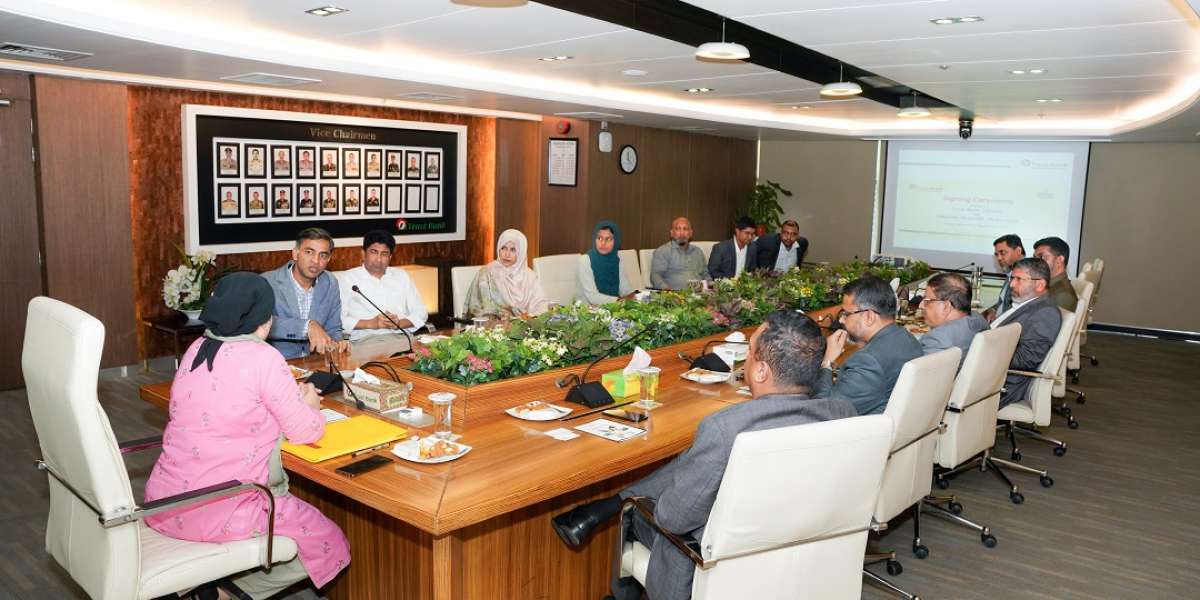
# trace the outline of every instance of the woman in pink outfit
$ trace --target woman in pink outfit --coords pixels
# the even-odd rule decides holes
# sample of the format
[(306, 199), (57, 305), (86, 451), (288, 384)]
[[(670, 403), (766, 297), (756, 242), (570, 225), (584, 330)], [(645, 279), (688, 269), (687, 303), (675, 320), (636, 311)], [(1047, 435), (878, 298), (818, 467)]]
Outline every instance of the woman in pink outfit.
[[(310, 383), (299, 387), (280, 353), (264, 341), (270, 328), (275, 296), (266, 280), (253, 273), (234, 273), (221, 278), (200, 317), (207, 327), (204, 335), (189, 347), (179, 366), (171, 390), (169, 421), (163, 435), (163, 450), (145, 487), (146, 502), (231, 480), (260, 483), (271, 487), (276, 497), (275, 534), (293, 539), (298, 547), (298, 558), (273, 566), (269, 574), (259, 569), (218, 584), (223, 589), (202, 591), (201, 597), (269, 597), (308, 576), (319, 589), (333, 579), (350, 561), (348, 542), (338, 526), (310, 505), (289, 495), (279, 456), (279, 444), (283, 438), (295, 443), (310, 443), (322, 438), (325, 421), (319, 410), (319, 397)], [(260, 492), (249, 492), (148, 518), (147, 523), (158, 532), (174, 538), (208, 542), (236, 540), (266, 535), (268, 504)]]

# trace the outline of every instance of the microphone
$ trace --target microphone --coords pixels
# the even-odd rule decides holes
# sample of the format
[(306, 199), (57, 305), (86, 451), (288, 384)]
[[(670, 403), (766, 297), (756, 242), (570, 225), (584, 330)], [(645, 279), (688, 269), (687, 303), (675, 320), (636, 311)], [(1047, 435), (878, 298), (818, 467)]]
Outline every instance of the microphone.
[(694, 360), (689, 356), (682, 354), (678, 354), (679, 358), (690, 361), (690, 368), (699, 368), (717, 372), (731, 372), (731, 368), (721, 357), (714, 353), (709, 353), (708, 350), (712, 345), (723, 343), (728, 344), (749, 345), (749, 341), (735, 341), (711, 340), (702, 347), (701, 355)]
[(607, 389), (600, 382), (586, 382), (587, 376), (595, 365), (614, 354), (614, 351), (642, 337), (652, 330), (647, 327), (633, 336), (611, 347), (599, 357), (590, 363), (581, 376), (568, 375), (555, 382), (561, 388), (573, 381), (575, 385), (570, 389), (566, 397), (566, 401), (594, 408), (608, 404), (614, 401)]
[(305, 381), (314, 385), (320, 395), (324, 396), (344, 390), (349, 392), (359, 410), (365, 409), (365, 405), (357, 396), (352, 387), (348, 385), (330, 356), (326, 354), (326, 365), (329, 370), (329, 373), (317, 371), (311, 374)]
[[(405, 329), (394, 319), (380, 308), (368, 297), (363, 293), (357, 285), (353, 285), (352, 290), (364, 299), (382, 315), (384, 316), (404, 334), (409, 344), (410, 353), (414, 347), (414, 341), (412, 335)], [(396, 353), (392, 356), (403, 356), (403, 353)]]

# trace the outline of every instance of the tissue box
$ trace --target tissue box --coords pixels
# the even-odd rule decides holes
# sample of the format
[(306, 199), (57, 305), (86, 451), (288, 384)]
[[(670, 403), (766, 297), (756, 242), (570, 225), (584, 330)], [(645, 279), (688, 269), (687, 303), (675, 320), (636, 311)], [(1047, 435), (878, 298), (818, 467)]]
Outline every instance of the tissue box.
[(601, 383), (606, 390), (615, 398), (623, 398), (640, 394), (640, 376), (636, 373), (625, 375), (622, 370), (616, 370), (608, 373), (604, 373), (601, 378)]
[(352, 402), (356, 396), (368, 408), (381, 412), (407, 406), (409, 394), (412, 388), (412, 383), (400, 383), (389, 381), (382, 381), (378, 384), (364, 383), (351, 383), (348, 379), (346, 385), (353, 389), (354, 394), (345, 393), (346, 399)]
[(735, 362), (742, 361), (746, 359), (748, 351), (748, 346), (744, 344), (721, 344), (714, 347), (714, 353), (718, 356), (732, 368)]

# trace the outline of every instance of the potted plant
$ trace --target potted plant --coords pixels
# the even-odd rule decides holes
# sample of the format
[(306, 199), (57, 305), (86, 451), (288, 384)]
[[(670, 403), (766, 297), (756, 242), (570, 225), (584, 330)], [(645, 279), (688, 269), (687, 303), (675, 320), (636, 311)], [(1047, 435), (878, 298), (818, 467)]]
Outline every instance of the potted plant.
[(794, 194), (790, 191), (784, 188), (778, 183), (765, 180), (765, 183), (758, 183), (749, 195), (745, 213), (758, 225), (758, 235), (762, 235), (777, 232), (781, 223), (780, 218), (784, 211), (778, 200), (779, 194), (790, 197)]
[(167, 307), (183, 313), (187, 316), (189, 325), (199, 323), (199, 315), (216, 282), (226, 271), (215, 271), (215, 255), (209, 252), (201, 252), (195, 255), (188, 255), (179, 247), (182, 263), (178, 267), (169, 271), (163, 280), (163, 298)]

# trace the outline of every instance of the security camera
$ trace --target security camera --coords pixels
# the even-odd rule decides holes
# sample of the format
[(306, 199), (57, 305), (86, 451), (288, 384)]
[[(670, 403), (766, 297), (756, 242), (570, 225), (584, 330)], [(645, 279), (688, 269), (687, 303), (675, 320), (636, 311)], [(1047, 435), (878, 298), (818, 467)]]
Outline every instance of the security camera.
[(973, 132), (973, 119), (967, 118), (959, 119), (959, 136), (965, 140), (971, 137)]

